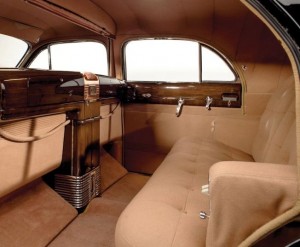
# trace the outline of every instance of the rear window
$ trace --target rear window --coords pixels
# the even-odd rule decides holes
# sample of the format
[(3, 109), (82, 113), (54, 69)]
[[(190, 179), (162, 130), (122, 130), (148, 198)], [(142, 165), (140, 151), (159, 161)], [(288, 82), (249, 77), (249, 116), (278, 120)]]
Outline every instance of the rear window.
[(24, 41), (8, 35), (0, 34), (0, 67), (3, 68), (16, 68), (19, 63), (27, 51), (29, 47), (27, 43)]
[(195, 41), (168, 39), (148, 39), (146, 40), (137, 40), (128, 42), (124, 48), (125, 78), (129, 81), (144, 81), (189, 82), (218, 82), (222, 81), (227, 82), (232, 82), (236, 80), (236, 75), (227, 59), (216, 51), (207, 46)]

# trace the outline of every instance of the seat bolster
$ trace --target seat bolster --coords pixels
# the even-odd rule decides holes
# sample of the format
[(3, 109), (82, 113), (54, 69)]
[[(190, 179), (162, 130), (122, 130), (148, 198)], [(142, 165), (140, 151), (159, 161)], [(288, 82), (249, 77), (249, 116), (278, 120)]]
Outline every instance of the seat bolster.
[(213, 165), (210, 170), (209, 180), (210, 210), (211, 210), (208, 225), (206, 246), (212, 247), (224, 246), (225, 242), (227, 246), (237, 246), (254, 231), (264, 224), (290, 209), (295, 205), (297, 197), (297, 173), (296, 166), (265, 163), (247, 162), (220, 162)]

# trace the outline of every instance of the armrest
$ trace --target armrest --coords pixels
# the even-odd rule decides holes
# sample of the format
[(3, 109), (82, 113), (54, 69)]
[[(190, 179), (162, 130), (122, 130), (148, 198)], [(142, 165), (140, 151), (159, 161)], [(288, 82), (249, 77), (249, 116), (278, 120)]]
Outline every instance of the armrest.
[(297, 170), (296, 166), (276, 164), (249, 162), (222, 162), (214, 164), (211, 168), (209, 176), (210, 180), (209, 190), (210, 196), (210, 215), (207, 234), (207, 246), (237, 246), (247, 237), (258, 228), (264, 224), (290, 209), (295, 205), (297, 198)]

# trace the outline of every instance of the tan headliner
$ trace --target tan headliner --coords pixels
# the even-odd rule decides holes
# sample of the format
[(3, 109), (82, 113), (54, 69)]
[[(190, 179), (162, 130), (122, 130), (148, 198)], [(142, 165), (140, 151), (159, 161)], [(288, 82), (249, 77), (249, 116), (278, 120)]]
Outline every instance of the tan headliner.
[[(234, 37), (240, 34), (245, 22), (252, 14), (237, 0), (216, 0), (212, 1), (202, 0), (109, 0), (78, 0), (74, 1), (56, 0), (47, 1), (54, 3), (79, 15), (104, 28), (114, 35), (127, 35), (170, 36), (193, 37), (207, 42), (225, 35)], [(87, 34), (87, 32), (71, 23), (27, 3), (23, 0), (0, 0), (1, 7), (0, 12), (0, 16), (26, 24), (42, 31), (40, 39), (42, 40), (55, 38), (59, 36), (65, 36), (84, 33)], [(21, 33), (19, 35), (27, 36)]]
[[(234, 63), (244, 64), (253, 62), (279, 64), (286, 63), (287, 60), (279, 43), (273, 35), (257, 17), (253, 14), (238, 0), (216, 0), (210, 1), (202, 0), (86, 0), (66, 1), (62, 0), (48, 0), (59, 5), (103, 28), (117, 37), (114, 43), (116, 77), (122, 78), (121, 49), (124, 42), (131, 39), (143, 37), (178, 37), (198, 40), (206, 43), (218, 49)], [(0, 0), (1, 7), (0, 16), (16, 21), (32, 26), (24, 30), (12, 29), (17, 24), (6, 25), (6, 32), (27, 40), (38, 45), (49, 40), (59, 40), (69, 38), (96, 37), (100, 36), (59, 17), (45, 11), (22, 0)], [(1, 29), (3, 32), (3, 26), (0, 18)]]

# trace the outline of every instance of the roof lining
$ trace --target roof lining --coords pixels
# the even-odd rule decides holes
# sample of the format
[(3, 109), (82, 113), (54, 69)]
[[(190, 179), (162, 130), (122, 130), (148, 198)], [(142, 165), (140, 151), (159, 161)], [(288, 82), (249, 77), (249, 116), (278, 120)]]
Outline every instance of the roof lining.
[(69, 10), (54, 3), (48, 2), (49, 1), (31, 0), (26, 0), (29, 4), (33, 5), (49, 12), (66, 20), (93, 32), (109, 38), (115, 38), (115, 35), (110, 32), (103, 27), (90, 21), (74, 12)]
[[(42, 29), (14, 20), (8, 19), (10, 18), (2, 17), (0, 15), (0, 19), (1, 33), (11, 36), (13, 36), (21, 39), (25, 39), (30, 42), (36, 43), (39, 41), (41, 34), (42, 36), (43, 31)], [(21, 36), (20, 34), (20, 30), (26, 30), (26, 32), (22, 32)]]

